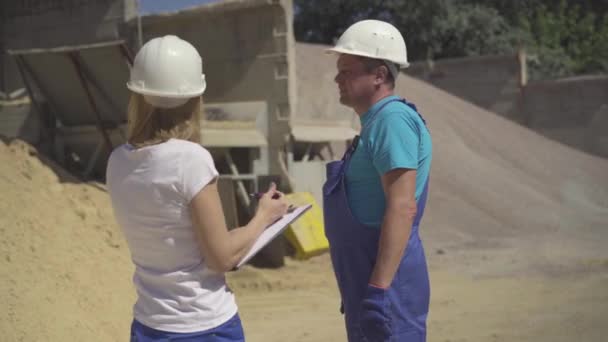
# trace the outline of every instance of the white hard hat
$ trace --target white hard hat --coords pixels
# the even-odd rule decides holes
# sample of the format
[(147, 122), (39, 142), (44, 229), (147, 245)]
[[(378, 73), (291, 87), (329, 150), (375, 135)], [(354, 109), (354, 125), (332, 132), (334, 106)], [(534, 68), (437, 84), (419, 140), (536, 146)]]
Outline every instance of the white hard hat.
[[(327, 50), (328, 53), (349, 54), (383, 60), (394, 64), (401, 68), (405, 68), (409, 66), (407, 58), (407, 51), (405, 42), (399, 30), (392, 25), (386, 22), (377, 20), (362, 20), (352, 25), (343, 33), (334, 47)], [(393, 70), (390, 71), (395, 76)], [(387, 64), (390, 70), (390, 64)]]
[(145, 43), (136, 55), (127, 86), (131, 91), (143, 95), (147, 102), (157, 107), (170, 108), (179, 106), (185, 103), (190, 99), (202, 95), (206, 87), (205, 76), (202, 71), (202, 60), (196, 49), (188, 42), (172, 35), (155, 38)]

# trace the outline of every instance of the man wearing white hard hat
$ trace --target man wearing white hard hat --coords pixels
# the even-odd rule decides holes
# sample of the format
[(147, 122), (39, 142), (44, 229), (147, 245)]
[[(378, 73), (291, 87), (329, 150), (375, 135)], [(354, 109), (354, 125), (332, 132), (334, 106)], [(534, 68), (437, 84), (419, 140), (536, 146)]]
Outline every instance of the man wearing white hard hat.
[[(137, 293), (137, 300), (133, 309), (134, 318), (131, 327), (130, 342), (175, 341), (244, 341), (244, 335), (233, 293), (226, 285), (225, 273), (233, 268), (242, 258), (265, 228), (287, 212), (287, 204), (274, 185), (263, 195), (253, 219), (245, 226), (229, 231), (226, 226), (217, 186), (218, 173), (209, 152), (199, 144), (201, 97), (206, 87), (201, 57), (191, 44), (175, 36), (165, 36), (150, 40), (137, 53), (127, 87), (132, 92), (128, 110), (128, 142), (113, 151), (108, 162), (106, 179), (116, 220), (124, 232), (135, 268), (134, 283)], [(279, 199), (272, 199), (278, 193)]]
[(386, 22), (375, 20), (362, 20), (350, 26), (328, 52), (338, 55), (336, 78), (341, 103), (353, 109), (360, 118), (361, 130), (342, 159), (327, 164), (327, 180), (323, 187), (325, 231), (330, 244), (330, 253), (341, 297), (349, 342), (369, 341), (421, 342), (426, 340), (426, 322), (429, 306), (430, 289), (425, 254), (419, 235), (419, 227), (426, 202), (432, 151), (432, 143), (426, 123), (414, 105), (394, 95), (394, 85), (400, 69), (408, 66), (406, 47), (403, 37), (395, 27)]

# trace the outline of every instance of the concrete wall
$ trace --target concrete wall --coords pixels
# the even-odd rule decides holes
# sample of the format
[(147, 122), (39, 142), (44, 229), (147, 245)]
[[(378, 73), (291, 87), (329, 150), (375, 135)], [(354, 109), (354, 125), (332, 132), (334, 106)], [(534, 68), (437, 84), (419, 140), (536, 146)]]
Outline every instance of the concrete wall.
[(2, 10), (4, 17), (4, 39), (6, 48), (15, 49), (44, 48), (66, 45), (76, 45), (118, 39), (120, 38), (120, 27), (125, 20), (134, 16), (135, 12), (134, 0), (52, 0), (40, 1), (12, 0), (10, 1), (2, 1)]
[(477, 105), (519, 122), (523, 120), (522, 115), (518, 108), (518, 103), (520, 95), (520, 85), (525, 77), (522, 68), (519, 55), (486, 56), (451, 59), (445, 59), (429, 62), (414, 62), (409, 68), (405, 69), (405, 73), (428, 82), (440, 88), (467, 100)]
[(5, 54), (6, 49), (22, 49), (45, 48), (69, 45), (79, 45), (121, 39), (123, 22), (136, 16), (137, 12), (135, 0), (47, 0), (43, 1), (12, 0), (0, 2), (0, 16), (2, 23), (0, 27), (0, 91), (9, 93), (23, 86), (15, 64), (11, 57)]
[[(291, 20), (292, 1), (249, 0), (251, 1), (227, 1), (204, 6), (175, 13), (142, 17), (143, 42), (155, 37), (170, 34), (174, 34), (189, 41), (197, 48), (203, 59), (203, 67), (209, 87), (203, 97), (205, 102), (219, 103), (223, 102), (266, 101), (268, 108), (268, 134), (269, 146), (267, 152), (269, 170), (256, 170), (262, 173), (280, 174), (278, 155), (285, 143), (285, 137), (289, 132), (288, 124), (295, 101), (295, 87), (294, 44)], [(135, 26), (135, 21), (131, 21), (131, 26)]]
[(552, 139), (589, 153), (601, 156), (608, 157), (608, 122), (606, 110), (601, 109), (603, 105), (608, 105), (608, 76), (587, 76), (555, 80), (527, 82), (525, 55), (521, 53), (515, 55), (474, 57), (414, 63), (405, 72), (410, 75), (426, 81), (448, 92), (530, 128)]
[[(14, 59), (10, 56), (8, 56), (3, 49), (0, 53), (0, 92), (4, 93), (8, 95), (15, 91), (24, 87)], [(2, 49), (1, 45), (0, 49)]]
[(608, 146), (606, 140), (608, 136), (608, 85), (608, 76), (587, 76), (548, 81), (531, 82), (523, 88), (522, 101), (522, 109), (525, 119), (525, 125), (549, 137), (576, 148), (595, 154), (608, 157)]
[(313, 160), (315, 161), (297, 162), (290, 163), (289, 168), (290, 175), (294, 182), (295, 189), (292, 189), (296, 192), (310, 192), (313, 196), (318, 204), (322, 206), (323, 200), (323, 194), (322, 190), (326, 177), (326, 172), (325, 167), (328, 161), (323, 161)]
[(18, 137), (32, 144), (37, 144), (41, 139), (40, 120), (28, 102), (22, 102), (24, 103), (17, 104), (3, 105), (0, 111), (0, 135), (8, 137)]

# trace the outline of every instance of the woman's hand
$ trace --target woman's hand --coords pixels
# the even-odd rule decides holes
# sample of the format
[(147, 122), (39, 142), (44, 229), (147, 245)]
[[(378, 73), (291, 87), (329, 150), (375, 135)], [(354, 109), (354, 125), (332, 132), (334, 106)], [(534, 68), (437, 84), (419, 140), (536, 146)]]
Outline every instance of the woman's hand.
[(288, 205), (285, 199), (284, 194), (276, 190), (276, 184), (272, 182), (268, 190), (268, 191), (263, 194), (258, 203), (256, 214), (261, 216), (266, 224), (269, 225), (281, 218), (284, 214), (285, 215), (288, 209)]

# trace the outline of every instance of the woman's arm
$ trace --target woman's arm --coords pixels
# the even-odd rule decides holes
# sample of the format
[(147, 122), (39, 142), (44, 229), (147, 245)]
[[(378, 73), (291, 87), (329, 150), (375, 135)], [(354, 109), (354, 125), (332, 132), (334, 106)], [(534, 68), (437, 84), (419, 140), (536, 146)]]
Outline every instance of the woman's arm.
[(262, 233), (265, 228), (277, 219), (284, 215), (287, 209), (287, 205), (283, 196), (277, 200), (271, 198), (276, 192), (276, 187), (273, 183), (268, 191), (261, 198), (255, 215), (247, 225), (229, 231), (226, 225), (216, 179), (203, 188), (192, 200), (190, 204), (193, 225), (198, 237), (202, 254), (208, 267), (220, 272), (226, 272), (232, 269), (251, 247), (256, 238)]

